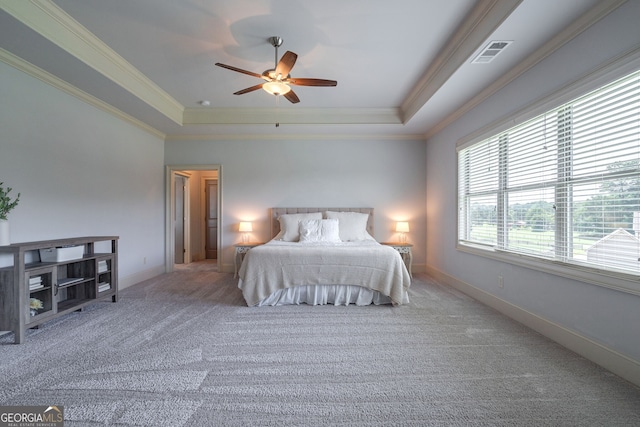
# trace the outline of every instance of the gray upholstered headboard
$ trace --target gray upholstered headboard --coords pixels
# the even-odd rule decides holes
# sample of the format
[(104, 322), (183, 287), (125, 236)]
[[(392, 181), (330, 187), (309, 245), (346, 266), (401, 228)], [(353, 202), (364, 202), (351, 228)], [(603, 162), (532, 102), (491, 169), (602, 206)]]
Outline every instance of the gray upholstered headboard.
[(278, 218), (283, 214), (310, 213), (330, 211), (345, 212), (356, 212), (369, 214), (367, 225), (367, 230), (371, 236), (374, 236), (374, 208), (271, 208), (271, 238), (275, 237), (280, 232), (280, 225)]

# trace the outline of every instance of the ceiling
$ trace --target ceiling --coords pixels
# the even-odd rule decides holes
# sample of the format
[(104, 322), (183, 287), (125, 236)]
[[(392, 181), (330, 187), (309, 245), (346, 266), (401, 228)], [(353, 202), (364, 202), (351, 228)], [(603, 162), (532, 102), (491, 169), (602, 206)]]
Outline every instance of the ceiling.
[[(360, 137), (429, 137), (620, 5), (625, 0), (450, 0), (325, 0), (321, 1), (303, 0), (0, 0), (0, 59), (90, 103), (167, 138), (276, 137), (287, 135), (350, 135)], [(216, 61), (258, 73), (275, 66), (274, 49), (267, 39), (275, 35), (285, 39), (278, 56), (289, 50), (299, 54), (291, 76), (337, 80), (337, 87), (293, 87), (301, 102), (295, 105), (260, 90), (238, 96), (232, 93), (262, 82), (255, 77), (214, 66)], [(475, 64), (470, 61), (492, 41), (513, 42), (489, 63)]]

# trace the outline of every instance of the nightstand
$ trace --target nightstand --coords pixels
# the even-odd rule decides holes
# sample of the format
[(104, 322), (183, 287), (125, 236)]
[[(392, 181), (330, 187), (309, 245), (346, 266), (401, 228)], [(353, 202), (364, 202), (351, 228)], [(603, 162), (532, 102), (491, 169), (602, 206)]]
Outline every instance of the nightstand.
[(396, 242), (382, 242), (383, 245), (391, 246), (392, 247), (399, 252), (406, 266), (409, 273), (411, 280), (412, 278), (412, 249), (413, 245), (412, 244)]
[(249, 250), (255, 247), (264, 244), (261, 242), (250, 242), (246, 243), (240, 243), (234, 245), (235, 249), (234, 262), (234, 278), (237, 278), (239, 268), (241, 265), (245, 255)]

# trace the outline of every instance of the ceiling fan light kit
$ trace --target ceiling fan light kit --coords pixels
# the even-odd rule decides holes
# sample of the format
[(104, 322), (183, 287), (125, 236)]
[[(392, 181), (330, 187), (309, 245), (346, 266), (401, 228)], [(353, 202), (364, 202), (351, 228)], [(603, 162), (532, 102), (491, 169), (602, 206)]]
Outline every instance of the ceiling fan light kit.
[(275, 80), (267, 82), (262, 85), (262, 89), (269, 93), (273, 95), (284, 95), (291, 91), (291, 89), (289, 85), (280, 81)]
[(245, 74), (265, 80), (265, 82), (233, 93), (239, 95), (255, 91), (261, 88), (271, 95), (277, 96), (282, 95), (289, 101), (294, 104), (300, 102), (299, 98), (292, 89), (290, 85), (305, 86), (332, 87), (337, 85), (337, 81), (311, 78), (292, 78), (289, 73), (293, 67), (297, 59), (297, 54), (287, 51), (278, 62), (278, 47), (282, 45), (283, 39), (277, 36), (273, 36), (268, 39), (275, 49), (275, 68), (267, 70), (260, 74), (245, 70), (218, 62), (214, 65)]

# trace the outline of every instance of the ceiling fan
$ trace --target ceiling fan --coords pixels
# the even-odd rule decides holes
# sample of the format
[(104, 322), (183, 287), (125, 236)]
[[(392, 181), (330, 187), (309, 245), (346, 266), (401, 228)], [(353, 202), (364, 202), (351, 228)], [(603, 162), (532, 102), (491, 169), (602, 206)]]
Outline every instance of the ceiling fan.
[(266, 82), (235, 92), (234, 95), (240, 95), (257, 90), (261, 88), (272, 95), (282, 95), (292, 103), (296, 103), (300, 102), (299, 98), (291, 88), (290, 85), (305, 86), (322, 86), (326, 87), (336, 86), (338, 81), (312, 78), (292, 78), (289, 73), (293, 67), (297, 59), (297, 54), (290, 51), (286, 52), (278, 62), (278, 47), (282, 45), (283, 41), (281, 37), (274, 36), (269, 38), (270, 43), (275, 47), (275, 68), (266, 70), (261, 74), (256, 73), (220, 63), (214, 64), (217, 66), (259, 78), (263, 79)]

